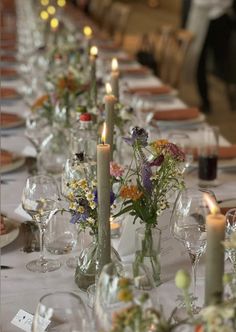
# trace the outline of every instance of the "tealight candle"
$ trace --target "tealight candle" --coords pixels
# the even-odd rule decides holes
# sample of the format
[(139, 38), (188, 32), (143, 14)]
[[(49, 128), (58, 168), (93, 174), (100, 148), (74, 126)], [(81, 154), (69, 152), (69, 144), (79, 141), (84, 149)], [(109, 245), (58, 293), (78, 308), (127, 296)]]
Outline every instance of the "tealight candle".
[(110, 217), (110, 224), (111, 238), (116, 238), (120, 237), (121, 231), (121, 225), (120, 221), (117, 220), (112, 217)]
[(97, 145), (97, 179), (98, 201), (98, 272), (100, 273), (104, 265), (110, 262), (111, 258), (111, 251), (110, 228), (110, 145), (105, 143), (106, 139), (106, 124), (104, 123), (103, 131), (102, 136), (102, 144)]
[(226, 220), (224, 215), (220, 214), (220, 210), (216, 203), (214, 202), (209, 194), (205, 193), (204, 197), (210, 209), (211, 213), (206, 218), (207, 243), (206, 256), (205, 288), (205, 305), (213, 304), (216, 302), (221, 302), (223, 293), (223, 285), (224, 263), (224, 248), (222, 242), (225, 236), (225, 230)]
[(104, 98), (105, 104), (105, 118), (107, 126), (107, 141), (109, 145), (110, 143), (111, 155), (111, 161), (113, 158), (113, 145), (114, 125), (114, 106), (116, 102), (116, 98), (115, 97), (112, 93), (112, 89), (110, 84), (108, 83), (106, 83), (106, 94)]
[(114, 95), (117, 99), (118, 101), (119, 97), (119, 77), (118, 62), (116, 58), (113, 58), (111, 63), (111, 67), (112, 71), (111, 74), (111, 80), (112, 90)]

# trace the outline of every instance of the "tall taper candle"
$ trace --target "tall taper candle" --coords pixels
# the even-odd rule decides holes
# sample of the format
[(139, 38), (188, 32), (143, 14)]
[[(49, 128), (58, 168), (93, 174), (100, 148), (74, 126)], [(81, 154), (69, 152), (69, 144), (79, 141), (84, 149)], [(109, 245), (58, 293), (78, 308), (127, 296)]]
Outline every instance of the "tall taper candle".
[(111, 64), (111, 70), (112, 68), (111, 77), (111, 81), (112, 91), (115, 97), (119, 100), (119, 77), (118, 62), (116, 58), (113, 58)]
[(105, 104), (105, 119), (107, 127), (107, 142), (110, 146), (110, 155), (111, 153), (110, 159), (113, 160), (113, 146), (114, 126), (114, 106), (116, 102), (116, 98), (115, 97), (112, 93), (111, 85), (108, 83), (106, 83), (106, 91), (107, 93), (104, 98)]
[(210, 208), (211, 212), (206, 219), (207, 242), (206, 257), (205, 286), (205, 305), (207, 305), (221, 302), (223, 294), (223, 285), (224, 263), (224, 249), (222, 241), (224, 241), (226, 220), (224, 215), (220, 214), (220, 210), (218, 206), (214, 202), (209, 194), (204, 194), (206, 200)]
[(91, 102), (95, 105), (97, 104), (97, 91), (96, 72), (96, 60), (98, 52), (98, 50), (96, 46), (92, 46), (90, 50), (90, 78), (91, 82), (90, 83), (90, 98)]
[(110, 228), (110, 144), (105, 144), (106, 128), (106, 124), (104, 123), (102, 138), (102, 144), (97, 145), (97, 179), (98, 201), (98, 263), (97, 270), (99, 275), (104, 265), (111, 261), (111, 251)]

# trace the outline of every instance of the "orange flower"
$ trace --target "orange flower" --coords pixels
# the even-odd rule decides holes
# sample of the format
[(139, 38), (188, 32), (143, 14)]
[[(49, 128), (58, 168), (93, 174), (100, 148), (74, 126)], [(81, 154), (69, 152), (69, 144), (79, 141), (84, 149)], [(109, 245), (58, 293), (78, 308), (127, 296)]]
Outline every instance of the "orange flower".
[(196, 325), (195, 330), (195, 332), (204, 332), (204, 327), (201, 325)]
[(129, 185), (131, 186), (122, 186), (120, 193), (121, 197), (124, 199), (130, 199), (134, 201), (136, 201), (144, 194), (140, 191), (139, 191), (138, 187), (134, 185)]
[(37, 99), (36, 100), (33, 104), (32, 107), (33, 110), (37, 109), (42, 107), (47, 100), (48, 102), (49, 96), (47, 95), (43, 95)]
[(57, 86), (59, 90), (62, 90), (67, 89), (72, 92), (75, 92), (77, 90), (78, 86), (76, 81), (73, 75), (69, 74), (68, 75), (67, 77), (60, 78), (57, 83)]
[(163, 147), (169, 143), (169, 141), (165, 139), (160, 139), (155, 141), (151, 143), (150, 142), (150, 146), (156, 151), (159, 152)]

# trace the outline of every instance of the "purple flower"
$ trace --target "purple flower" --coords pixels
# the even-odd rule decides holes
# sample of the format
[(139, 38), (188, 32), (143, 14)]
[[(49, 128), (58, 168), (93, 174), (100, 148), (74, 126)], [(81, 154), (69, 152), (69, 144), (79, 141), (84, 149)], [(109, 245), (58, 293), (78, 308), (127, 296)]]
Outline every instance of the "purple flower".
[(70, 221), (70, 223), (74, 223), (73, 224), (82, 222), (86, 221), (89, 216), (89, 213), (86, 211), (83, 213), (76, 212), (75, 215), (74, 213)]
[(172, 143), (168, 143), (165, 147), (166, 151), (168, 151), (172, 156), (178, 160), (183, 161), (185, 160), (185, 155), (183, 151), (176, 145)]
[(134, 127), (131, 131), (131, 137), (123, 137), (124, 141), (128, 144), (134, 146), (132, 145), (138, 144), (144, 147), (147, 146), (148, 142), (147, 143), (148, 138), (148, 134), (145, 130), (145, 129), (138, 127)]
[(161, 166), (162, 162), (163, 164), (164, 159), (164, 155), (162, 154), (160, 155), (151, 162), (149, 164), (150, 167), (157, 166)]
[(152, 174), (151, 167), (149, 163), (143, 163), (142, 168), (142, 179), (144, 188), (146, 189), (148, 193), (151, 193), (152, 189), (152, 185), (151, 178)]
[[(116, 197), (115, 196), (114, 192), (112, 190), (110, 193), (110, 204), (111, 206), (114, 202)], [(98, 203), (98, 195), (97, 188), (94, 192), (94, 201), (97, 205)]]

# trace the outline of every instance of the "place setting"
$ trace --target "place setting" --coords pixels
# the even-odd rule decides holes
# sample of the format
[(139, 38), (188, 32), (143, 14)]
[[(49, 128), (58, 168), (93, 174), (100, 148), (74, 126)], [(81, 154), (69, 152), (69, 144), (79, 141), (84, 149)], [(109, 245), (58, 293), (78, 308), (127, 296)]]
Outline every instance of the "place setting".
[[(16, 51), (11, 55), (1, 54), (2, 60), (8, 64), (1, 67), (1, 76), (13, 84), (1, 88), (1, 104), (5, 106), (1, 114), (2, 146), (0, 154), (1, 191), (3, 196), (0, 234), (3, 317), (3, 331), (64, 332), (181, 332), (234, 332), (236, 328), (236, 194), (235, 190), (236, 148), (222, 135), (220, 126), (215, 126), (196, 104), (191, 104), (178, 95), (179, 88), (159, 75), (161, 71), (155, 76), (150, 67), (138, 63), (134, 54), (125, 51), (125, 43), (117, 44), (116, 37), (125, 34), (124, 24), (128, 8), (132, 11), (129, 3), (90, 0), (97, 9), (88, 17), (84, 6), (68, 0), (4, 1), (3, 8), (9, 20), (4, 21), (5, 29), (15, 21), (14, 33), (4, 33), (4, 49)], [(103, 10), (102, 18), (117, 17), (113, 30), (118, 34), (110, 34), (106, 21), (98, 23), (93, 15)], [(165, 36), (168, 40), (166, 51), (174, 45), (170, 39), (175, 35), (167, 29)], [(168, 54), (163, 51), (163, 59), (168, 60)], [(16, 61), (18, 66), (9, 66)]]

